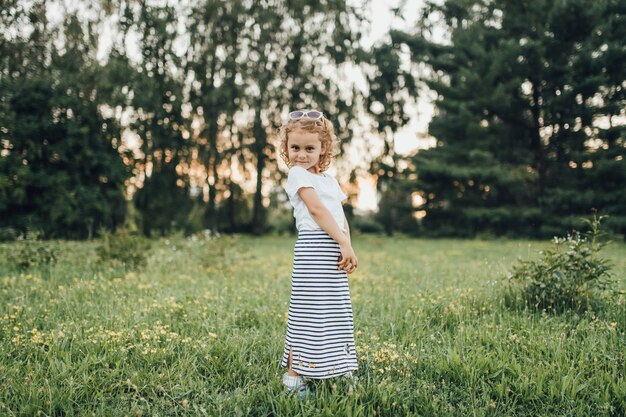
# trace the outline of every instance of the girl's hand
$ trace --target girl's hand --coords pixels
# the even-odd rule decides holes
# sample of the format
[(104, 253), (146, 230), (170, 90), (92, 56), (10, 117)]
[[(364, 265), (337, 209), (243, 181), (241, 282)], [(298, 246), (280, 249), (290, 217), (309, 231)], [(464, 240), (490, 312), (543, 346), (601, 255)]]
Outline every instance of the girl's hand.
[(340, 270), (345, 270), (349, 274), (355, 271), (358, 266), (358, 261), (355, 253), (353, 249), (349, 243), (340, 246), (341, 254), (339, 259), (338, 268)]

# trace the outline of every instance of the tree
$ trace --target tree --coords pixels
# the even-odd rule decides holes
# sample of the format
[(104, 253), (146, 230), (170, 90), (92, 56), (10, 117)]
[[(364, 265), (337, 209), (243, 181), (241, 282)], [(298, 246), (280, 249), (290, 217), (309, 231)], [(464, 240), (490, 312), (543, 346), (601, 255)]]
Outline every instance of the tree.
[[(242, 69), (242, 42), (240, 33), (249, 18), (249, 13), (241, 1), (225, 2), (208, 0), (196, 5), (189, 17), (189, 27), (190, 45), (188, 49), (186, 66), (190, 81), (190, 103), (194, 110), (194, 116), (200, 123), (199, 133), (195, 139), (198, 151), (198, 158), (206, 170), (206, 185), (208, 189), (208, 200), (205, 217), (208, 228), (216, 232), (219, 227), (217, 205), (218, 189), (224, 186), (221, 176), (223, 171), (230, 172), (230, 168), (223, 170), (218, 169), (223, 162), (230, 166), (230, 158), (238, 158), (241, 165), (245, 165), (238, 132), (234, 120), (235, 115), (241, 108), (241, 96), (243, 92)], [(230, 196), (235, 199), (237, 184), (227, 177), (224, 182), (228, 184)], [(234, 210), (234, 199), (226, 203)]]
[(398, 165), (398, 156), (395, 152), (395, 143), (394, 136), (398, 129), (408, 122), (409, 117), (405, 110), (405, 106), (411, 94), (415, 94), (415, 85), (413, 79), (407, 71), (403, 69), (397, 45), (383, 43), (373, 49), (371, 53), (367, 54), (370, 68), (374, 71), (372, 75), (368, 76), (369, 92), (366, 98), (366, 105), (369, 114), (373, 117), (376, 131), (383, 139), (383, 153), (371, 162), (370, 173), (377, 179), (376, 186), (380, 195), (379, 208), (377, 219), (384, 227), (386, 233), (391, 236), (396, 229), (400, 228), (407, 231), (413, 228), (411, 200), (411, 193), (407, 191), (402, 181), (403, 172)]
[[(624, 194), (624, 182), (614, 185), (612, 203), (606, 203), (602, 194), (587, 189), (595, 181), (591, 166), (587, 161), (598, 147), (592, 144), (606, 135), (596, 124), (609, 111), (624, 107), (621, 78), (602, 75), (614, 72), (615, 61), (597, 60), (596, 55), (603, 47), (597, 38), (598, 31), (615, 42), (608, 46), (613, 54), (623, 56), (618, 39), (624, 39), (616, 23), (623, 20), (623, 11), (617, 2), (610, 0), (595, 2), (580, 0), (521, 2), (465, 0), (449, 0), (440, 5), (429, 2), (420, 21), (420, 34), (395, 33), (397, 41), (409, 45), (415, 62), (425, 62), (431, 70), (423, 80), (438, 96), (435, 102), (438, 111), (429, 128), (431, 134), (438, 139), (438, 147), (417, 154), (413, 161), (419, 177), (415, 187), (426, 199), (427, 215), (423, 223), (426, 229), (439, 234), (472, 235), (481, 232), (546, 236), (576, 225), (576, 218), (589, 214), (591, 208), (611, 212), (620, 219), (626, 214), (623, 209), (616, 209), (617, 194)], [(450, 30), (447, 42), (434, 41), (431, 35), (435, 24), (442, 24)], [(623, 164), (612, 164), (610, 169), (612, 177), (623, 178)], [(605, 111), (595, 105), (598, 95), (602, 95)], [(607, 16), (611, 16), (613, 23), (605, 24)]]
[[(340, 93), (341, 88), (335, 81), (336, 67), (347, 60), (353, 48), (355, 35), (349, 27), (350, 20), (354, 18), (354, 10), (341, 1), (333, 1), (320, 10), (316, 3), (308, 1), (282, 2), (272, 5), (261, 2), (223, 2), (208, 0), (197, 5), (190, 16), (190, 48), (187, 56), (189, 77), (191, 86), (190, 100), (201, 126), (197, 138), (200, 159), (206, 169), (209, 193), (206, 215), (210, 229), (217, 229), (218, 199), (230, 210), (229, 219), (241, 218), (235, 214), (237, 204), (245, 204), (246, 200), (239, 197), (240, 186), (228, 176), (235, 161), (244, 169), (244, 175), (256, 175), (251, 215), (246, 229), (261, 234), (266, 229), (263, 185), (268, 178), (267, 167), (275, 164), (275, 151), (270, 140), (286, 110), (303, 104), (323, 108), (345, 129), (345, 121), (353, 110), (350, 94)], [(281, 177), (277, 169), (272, 179), (279, 181)], [(350, 133), (342, 133), (342, 138), (348, 137)]]
[[(18, 35), (13, 43), (3, 40), (3, 47), (10, 52), (3, 59), (2, 78), (2, 102), (7, 110), (2, 125), (4, 151), (0, 159), (0, 209), (3, 226), (40, 229), (48, 237), (91, 237), (100, 226), (113, 229), (123, 221), (125, 209), (123, 183), (129, 174), (112, 142), (116, 130), (98, 110), (99, 101), (97, 81), (99, 70), (95, 57), (94, 22), (81, 23), (75, 14), (67, 14), (61, 28), (52, 28), (47, 20), (45, 3), (34, 3), (29, 10), (16, 8), (18, 17), (13, 23), (30, 26), (33, 30), (28, 37), (22, 37), (21, 26), (12, 28)], [(56, 41), (60, 36), (63, 40), (62, 47)]]
[(143, 186), (135, 195), (135, 204), (141, 215), (142, 226), (144, 234), (149, 235), (153, 230), (163, 235), (175, 228), (183, 227), (193, 204), (189, 195), (189, 181), (177, 169), (181, 161), (188, 156), (190, 146), (185, 139), (185, 131), (189, 131), (188, 121), (183, 115), (182, 107), (185, 101), (183, 93), (184, 83), (184, 75), (181, 69), (181, 58), (174, 47), (174, 43), (178, 36), (176, 23), (178, 12), (173, 6), (152, 6), (142, 3), (138, 9), (127, 9), (124, 13), (132, 26), (141, 37), (140, 42), (141, 59), (135, 71), (131, 73), (130, 87), (131, 105), (134, 111), (134, 120), (129, 126), (141, 139), (140, 149), (144, 159), (137, 163), (145, 179)]

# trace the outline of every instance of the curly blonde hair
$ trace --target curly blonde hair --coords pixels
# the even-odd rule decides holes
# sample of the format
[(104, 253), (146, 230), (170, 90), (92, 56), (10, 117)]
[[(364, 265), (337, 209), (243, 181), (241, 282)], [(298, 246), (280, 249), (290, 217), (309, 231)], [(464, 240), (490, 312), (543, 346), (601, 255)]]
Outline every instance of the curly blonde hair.
[(299, 131), (318, 133), (320, 141), (322, 145), (322, 152), (318, 163), (318, 167), (322, 173), (328, 169), (336, 153), (336, 146), (337, 138), (335, 134), (333, 124), (323, 115), (320, 119), (311, 119), (306, 117), (296, 120), (289, 120), (281, 126), (278, 136), (280, 141), (279, 149), (281, 158), (290, 169), (291, 167), (288, 156), (288, 136), (290, 132)]

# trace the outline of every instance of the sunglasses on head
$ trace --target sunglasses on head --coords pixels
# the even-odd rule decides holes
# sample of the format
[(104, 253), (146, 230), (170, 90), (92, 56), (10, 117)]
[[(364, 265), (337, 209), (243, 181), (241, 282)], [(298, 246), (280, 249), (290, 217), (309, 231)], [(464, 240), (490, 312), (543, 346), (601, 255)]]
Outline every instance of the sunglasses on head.
[(292, 120), (297, 120), (306, 117), (310, 119), (320, 119), (323, 117), (323, 113), (319, 111), (315, 110), (310, 110), (308, 111), (293, 111), (289, 113), (289, 118)]

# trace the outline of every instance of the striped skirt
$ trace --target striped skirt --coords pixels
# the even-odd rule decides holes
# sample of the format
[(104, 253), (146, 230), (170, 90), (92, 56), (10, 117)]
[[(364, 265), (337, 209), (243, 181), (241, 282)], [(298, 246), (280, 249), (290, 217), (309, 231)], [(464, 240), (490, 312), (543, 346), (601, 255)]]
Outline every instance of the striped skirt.
[(294, 262), (286, 339), (281, 366), (288, 366), (289, 351), (292, 350), (292, 369), (302, 376), (314, 379), (324, 379), (345, 374), (358, 368), (354, 342), (354, 330), (352, 309), (346, 272), (338, 270), (338, 262), (340, 254), (339, 246), (324, 230), (300, 231), (294, 250)]

